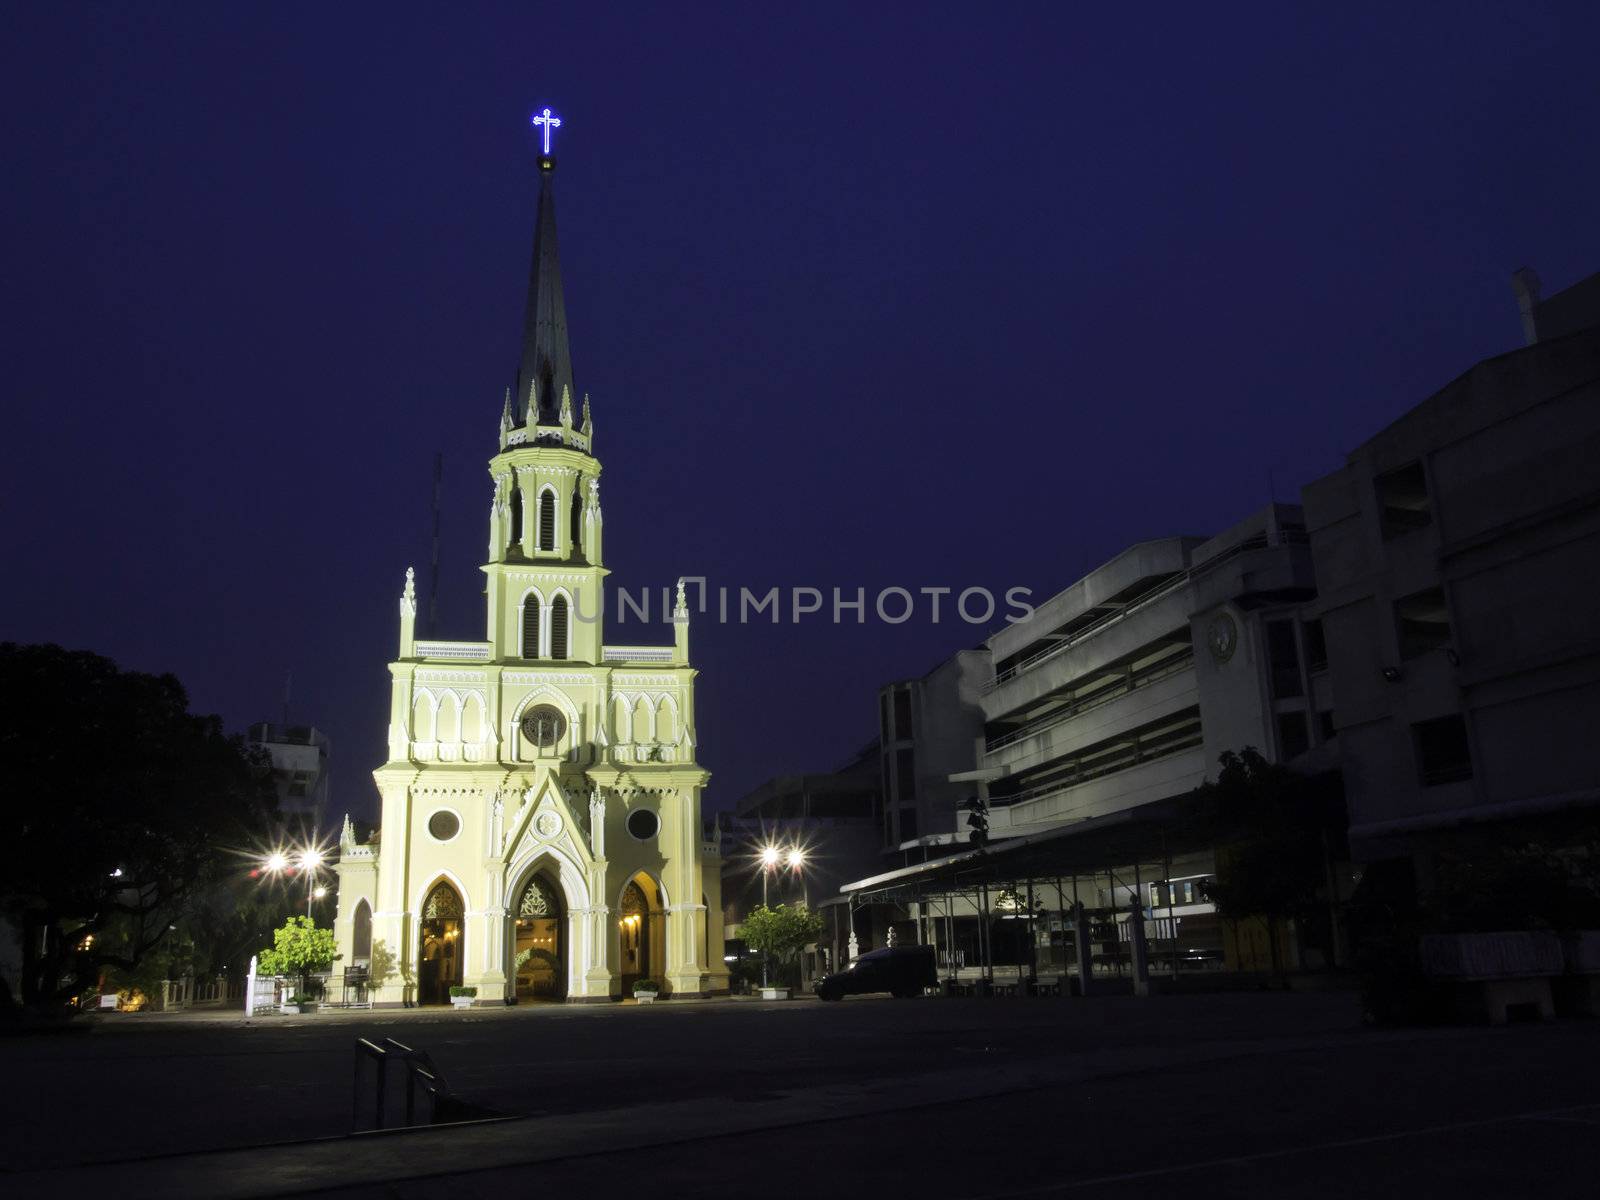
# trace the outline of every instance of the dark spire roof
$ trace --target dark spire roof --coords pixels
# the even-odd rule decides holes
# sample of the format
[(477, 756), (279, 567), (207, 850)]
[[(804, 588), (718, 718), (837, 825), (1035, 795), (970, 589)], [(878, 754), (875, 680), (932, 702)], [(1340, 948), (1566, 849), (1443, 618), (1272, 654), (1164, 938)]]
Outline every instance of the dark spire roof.
[(574, 392), (562, 280), (559, 263), (552, 182), (555, 159), (543, 155), (538, 159), (541, 183), (524, 323), (523, 346), (516, 384), (512, 394), (512, 418), (519, 427), (526, 422), (530, 385), (536, 382), (541, 422), (557, 423), (563, 388)]

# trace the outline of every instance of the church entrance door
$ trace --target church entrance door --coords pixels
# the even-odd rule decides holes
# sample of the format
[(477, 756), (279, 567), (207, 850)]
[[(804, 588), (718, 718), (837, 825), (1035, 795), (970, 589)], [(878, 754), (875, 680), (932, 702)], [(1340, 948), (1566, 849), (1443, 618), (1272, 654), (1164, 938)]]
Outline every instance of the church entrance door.
[(659, 891), (655, 882), (641, 872), (629, 882), (622, 893), (620, 905), (619, 938), (621, 987), (623, 996), (631, 996), (633, 984), (641, 979), (650, 979), (660, 984), (665, 970), (665, 929)]
[(518, 1002), (561, 1001), (566, 997), (566, 955), (563, 929), (565, 915), (558, 886), (542, 874), (536, 873), (527, 882), (519, 898), (514, 917), (514, 955), (515, 995)]
[(450, 1000), (449, 987), (463, 983), (464, 946), (463, 941), (463, 906), (460, 896), (449, 883), (441, 881), (429, 893), (423, 907), (420, 924), (421, 941), (418, 963), (418, 1003), (425, 1005), (447, 1004)]

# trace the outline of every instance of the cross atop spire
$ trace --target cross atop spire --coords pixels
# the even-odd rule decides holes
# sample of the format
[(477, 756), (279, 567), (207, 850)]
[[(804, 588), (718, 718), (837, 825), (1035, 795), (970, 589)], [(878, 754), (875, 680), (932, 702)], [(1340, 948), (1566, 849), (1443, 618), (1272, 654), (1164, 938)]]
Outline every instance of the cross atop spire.
[(560, 127), (562, 123), (561, 119), (552, 115), (551, 109), (547, 107), (531, 118), (531, 124), (536, 127), (542, 127), (543, 143), (543, 155), (547, 158), (551, 156), (551, 134), (554, 129)]
[[(540, 190), (525, 312), (523, 344), (516, 383), (513, 389), (511, 415), (515, 425), (559, 424), (558, 409), (564, 394), (574, 394), (561, 271), (558, 254), (552, 179), (556, 160), (547, 153), (539, 158)], [(532, 118), (534, 126), (543, 129), (547, 151), (550, 129), (562, 123), (546, 109)], [(529, 398), (534, 397), (539, 410), (530, 421)]]

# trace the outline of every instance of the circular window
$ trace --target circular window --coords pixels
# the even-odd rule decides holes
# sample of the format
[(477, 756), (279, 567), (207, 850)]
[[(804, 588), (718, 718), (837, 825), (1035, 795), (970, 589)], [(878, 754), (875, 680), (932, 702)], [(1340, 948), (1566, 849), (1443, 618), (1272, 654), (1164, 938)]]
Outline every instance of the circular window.
[(550, 705), (538, 705), (528, 711), (521, 719), (520, 726), (523, 737), (536, 747), (543, 749), (552, 749), (557, 746), (566, 728), (565, 718), (560, 710)]
[(640, 841), (646, 841), (656, 836), (659, 830), (660, 822), (656, 813), (646, 809), (640, 809), (631, 813), (626, 820), (626, 827), (631, 836)]
[(460, 830), (460, 818), (451, 810), (438, 810), (430, 816), (427, 826), (429, 834), (435, 839), (442, 842), (449, 841), (456, 837)]

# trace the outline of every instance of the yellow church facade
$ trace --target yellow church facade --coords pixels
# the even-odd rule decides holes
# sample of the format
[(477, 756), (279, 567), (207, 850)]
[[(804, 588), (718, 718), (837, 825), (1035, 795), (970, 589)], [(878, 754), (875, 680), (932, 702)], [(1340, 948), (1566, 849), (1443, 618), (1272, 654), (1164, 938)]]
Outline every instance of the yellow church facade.
[(391, 663), (388, 760), (373, 773), (381, 798), (380, 825), (368, 843), (358, 844), (348, 818), (341, 838), (335, 928), (340, 968), (364, 967), (379, 1005), (447, 1003), (452, 986), (475, 988), (477, 1004), (605, 1000), (628, 995), (641, 978), (655, 981), (664, 995), (706, 995), (728, 989), (721, 950), (719, 861), (702, 822), (701, 795), (708, 776), (696, 760), (694, 679), (688, 656), (688, 612), (680, 583), (672, 612), (672, 645), (608, 645), (604, 639), (601, 469), (587, 396), (576, 413), (555, 224), (552, 157), (544, 156), (520, 368), (500, 412), (498, 452), (492, 457), (484, 641), (441, 641), (417, 638), (415, 582), (409, 569), (400, 602), (398, 659)]

